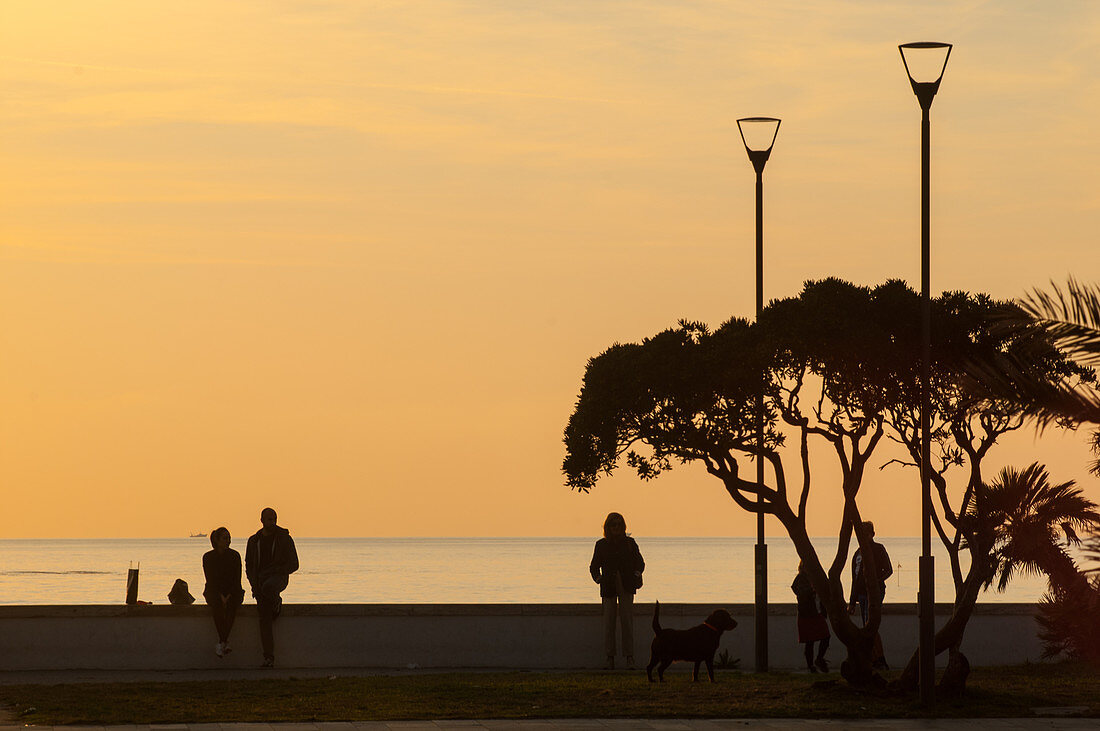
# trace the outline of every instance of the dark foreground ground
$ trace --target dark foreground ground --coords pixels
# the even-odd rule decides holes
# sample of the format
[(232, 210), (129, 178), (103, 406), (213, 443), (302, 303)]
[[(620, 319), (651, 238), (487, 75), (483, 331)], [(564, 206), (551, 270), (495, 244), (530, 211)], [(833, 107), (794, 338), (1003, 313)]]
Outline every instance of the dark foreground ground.
[[(767, 718), (926, 718), (914, 696), (853, 690), (835, 675), (721, 672), (718, 683), (692, 683), (688, 674), (669, 674), (664, 684), (648, 684), (642, 672), (627, 673), (545, 673), (523, 672), (307, 677), (250, 678), (167, 682), (73, 683), (0, 686), (0, 724), (66, 725), (164, 724), (173, 723), (367, 721), (418, 719)], [(1080, 664), (1043, 664), (973, 670), (968, 695), (956, 700), (941, 699), (932, 715), (944, 718), (1027, 718), (1055, 713), (1100, 718), (1100, 671)]]

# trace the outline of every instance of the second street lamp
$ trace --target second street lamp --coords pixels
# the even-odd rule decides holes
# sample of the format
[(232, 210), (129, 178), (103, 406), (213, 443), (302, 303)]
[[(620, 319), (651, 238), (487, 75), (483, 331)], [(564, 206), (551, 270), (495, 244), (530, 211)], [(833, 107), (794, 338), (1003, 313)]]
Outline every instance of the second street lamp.
[(930, 294), (930, 107), (937, 92), (952, 48), (952, 44), (936, 42), (903, 43), (899, 48), (905, 69), (922, 111), (921, 158), (922, 179), (921, 242), (921, 304), (922, 336), (920, 424), (921, 437), (922, 529), (922, 554), (919, 560), (918, 594), (919, 616), (919, 670), (920, 698), (923, 705), (930, 706), (934, 703), (935, 657), (934, 586), (934, 559), (931, 552), (932, 499), (931, 495), (930, 422), (931, 315)]
[[(763, 307), (763, 170), (770, 156), (781, 120), (764, 116), (737, 119), (741, 137), (756, 174), (756, 317), (759, 322)], [(757, 540), (754, 555), (755, 593), (754, 617), (755, 667), (756, 672), (766, 672), (768, 668), (767, 573), (767, 546), (765, 542), (765, 533), (762, 488), (764, 479), (763, 458), (759, 453), (756, 457), (757, 471)], [(764, 430), (763, 381), (756, 400), (756, 435), (758, 448), (762, 448)]]

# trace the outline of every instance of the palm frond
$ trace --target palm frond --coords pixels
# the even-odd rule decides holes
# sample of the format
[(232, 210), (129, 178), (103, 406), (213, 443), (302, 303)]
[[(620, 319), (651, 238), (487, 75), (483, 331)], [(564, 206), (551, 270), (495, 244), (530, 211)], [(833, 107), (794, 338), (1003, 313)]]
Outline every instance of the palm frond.
[[(977, 398), (992, 403), (1009, 404), (1020, 413), (1036, 418), (1041, 429), (1055, 422), (1100, 423), (1100, 398), (1093, 369), (1100, 366), (1100, 285), (1085, 285), (1071, 277), (1065, 286), (1052, 283), (1050, 292), (1036, 289), (1013, 305), (1003, 308), (994, 326), (994, 330), (1014, 341), (1010, 352), (992, 354), (989, 359), (967, 363), (963, 385)], [(1035, 367), (1048, 357), (1051, 345), (1071, 359), (1076, 367), (1053, 379)]]
[(1055, 422), (1100, 423), (1100, 391), (1088, 385), (1072, 382), (1065, 379), (1055, 381), (1033, 378), (1027, 365), (1016, 358), (1006, 355), (1000, 355), (991, 360), (983, 361), (972, 360), (966, 364), (962, 386), (976, 398), (993, 403), (1014, 405), (1020, 413), (1035, 418), (1041, 428)]
[(1097, 458), (1089, 463), (1089, 472), (1095, 476), (1100, 477), (1100, 429), (1094, 429), (1089, 437), (1089, 444), (1092, 452)]
[(1089, 562), (1088, 567), (1085, 571), (1087, 573), (1100, 575), (1100, 527), (1096, 527), (1091, 532), (1091, 534), (1084, 544), (1083, 552), (1085, 559)]
[(1052, 282), (1050, 292), (1035, 289), (1018, 303), (1031, 321), (1032, 326), (1045, 332), (1073, 357), (1083, 364), (1095, 367), (1100, 365), (1100, 285), (1085, 285), (1070, 277), (1064, 289)]

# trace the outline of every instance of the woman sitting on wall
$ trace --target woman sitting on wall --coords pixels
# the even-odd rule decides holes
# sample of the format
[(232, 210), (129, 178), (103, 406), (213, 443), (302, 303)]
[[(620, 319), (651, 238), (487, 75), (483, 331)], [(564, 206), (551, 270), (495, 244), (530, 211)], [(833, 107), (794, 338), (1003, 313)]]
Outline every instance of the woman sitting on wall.
[(227, 528), (220, 527), (211, 532), (210, 539), (213, 549), (203, 555), (202, 561), (206, 582), (203, 595), (211, 609), (219, 640), (215, 647), (215, 655), (222, 657), (229, 652), (228, 638), (234, 623), (237, 609), (243, 603), (244, 593), (241, 581), (242, 565), (240, 553), (230, 548), (231, 536)]

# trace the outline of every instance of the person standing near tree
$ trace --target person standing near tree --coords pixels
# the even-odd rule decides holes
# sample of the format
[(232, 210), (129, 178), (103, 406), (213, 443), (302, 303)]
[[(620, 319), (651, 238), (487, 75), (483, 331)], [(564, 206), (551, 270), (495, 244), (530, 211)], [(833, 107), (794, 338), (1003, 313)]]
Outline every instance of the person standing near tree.
[(621, 626), (622, 650), (628, 668), (634, 668), (632, 628), (634, 594), (641, 585), (645, 565), (636, 541), (626, 533), (626, 523), (622, 515), (613, 511), (606, 518), (603, 525), (604, 537), (596, 542), (590, 568), (592, 579), (599, 584), (603, 609), (606, 662), (605, 669), (614, 669), (616, 613)]
[[(884, 601), (886, 589), (886, 581), (893, 573), (893, 566), (885, 547), (880, 543), (873, 541), (875, 535), (874, 526), (871, 521), (865, 521), (860, 525), (872, 541), (876, 577), (868, 577), (860, 548), (856, 550), (852, 560), (852, 580), (849, 607), (849, 614), (854, 614), (858, 605), (864, 627), (868, 621), (870, 601), (878, 602), (880, 606)], [(888, 669), (884, 654), (880, 635), (876, 634), (872, 656), (873, 666), (877, 669)]]
[(875, 566), (877, 576), (869, 579), (864, 569), (864, 563), (861, 549), (857, 548), (852, 560), (852, 580), (849, 607), (849, 612), (854, 614), (857, 605), (860, 610), (863, 624), (868, 623), (869, 601), (885, 602), (886, 580), (894, 573), (890, 558), (885, 547), (880, 543), (873, 541), (875, 535), (874, 524), (870, 521), (864, 521), (861, 526), (872, 540)]
[[(799, 643), (804, 644), (804, 655), (809, 672), (814, 673), (819, 671), (826, 673), (830, 671), (825, 655), (830, 643), (830, 635), (825, 608), (818, 598), (808, 576), (804, 573), (803, 564), (800, 560), (797, 574), (791, 586), (797, 600), (797, 631)], [(814, 650), (815, 642), (819, 643), (815, 663)]]
[(277, 515), (275, 510), (269, 507), (263, 509), (260, 516), (262, 528), (248, 539), (245, 562), (246, 574), (258, 608), (261, 639), (264, 658), (263, 667), (274, 667), (273, 622), (279, 615), (282, 605), (281, 593), (288, 585), (289, 575), (299, 569), (299, 562), (294, 542), (287, 529), (277, 525)]

